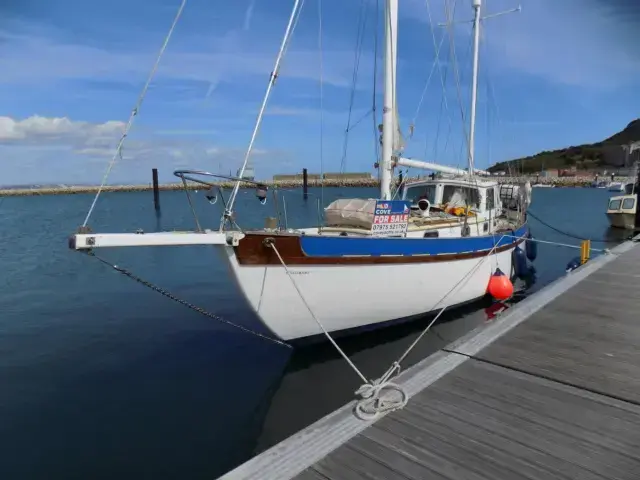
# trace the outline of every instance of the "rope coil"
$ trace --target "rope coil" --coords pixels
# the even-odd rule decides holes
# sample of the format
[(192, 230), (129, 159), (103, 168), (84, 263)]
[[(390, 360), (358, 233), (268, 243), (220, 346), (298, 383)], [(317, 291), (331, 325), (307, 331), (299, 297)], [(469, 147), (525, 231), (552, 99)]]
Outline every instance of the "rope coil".
[(354, 410), (354, 414), (360, 419), (366, 421), (372, 421), (377, 419), (380, 415), (403, 408), (408, 403), (408, 395), (402, 387), (392, 382), (379, 382), (363, 384), (355, 393), (361, 397), (356, 403)]

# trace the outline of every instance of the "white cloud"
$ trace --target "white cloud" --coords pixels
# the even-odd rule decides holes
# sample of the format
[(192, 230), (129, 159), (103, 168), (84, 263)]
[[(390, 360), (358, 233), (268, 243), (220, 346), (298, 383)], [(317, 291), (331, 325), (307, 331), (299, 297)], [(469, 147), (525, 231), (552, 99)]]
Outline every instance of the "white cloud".
[(207, 136), (219, 134), (219, 130), (207, 129), (168, 129), (166, 130), (158, 130), (153, 133), (157, 135), (170, 136)]
[[(27, 179), (41, 182), (47, 179), (63, 182), (98, 182), (108, 161), (114, 156), (117, 143), (123, 131), (124, 123), (116, 121), (94, 123), (66, 118), (50, 118), (35, 115), (24, 119), (16, 119), (9, 117), (0, 117), (0, 151), (11, 153), (2, 155), (5, 165), (20, 166), (20, 170), (14, 170), (3, 177), (3, 183), (23, 182)], [(126, 139), (122, 152), (122, 157), (112, 175), (112, 180), (118, 182), (134, 179), (144, 180), (150, 168), (158, 167), (167, 172), (179, 167), (186, 168), (212, 169), (211, 165), (234, 171), (241, 163), (246, 151), (244, 146), (212, 145), (191, 136), (184, 138), (178, 135), (163, 136), (141, 130), (135, 135)], [(268, 149), (254, 148), (251, 157), (254, 164), (266, 160), (263, 170), (268, 171), (290, 164), (293, 155), (285, 149)]]
[[(0, 84), (28, 84), (75, 80), (106, 81), (138, 81), (147, 76), (157, 55), (157, 48), (133, 46), (127, 50), (111, 51), (86, 45), (60, 42), (42, 32), (40, 36), (26, 36), (16, 35), (4, 36), (0, 49), (5, 67), (0, 78)], [(245, 48), (235, 32), (231, 32), (218, 38), (213, 47), (205, 51), (199, 46), (189, 48), (174, 45), (165, 55), (156, 74), (157, 79), (201, 81), (209, 84), (209, 96), (221, 82), (231, 83), (247, 76), (259, 76), (267, 79), (273, 68), (278, 46), (267, 42)], [(296, 49), (294, 44), (287, 53), (281, 69), (281, 79), (290, 78), (317, 82), (320, 74), (317, 50)], [(323, 78), (326, 84), (344, 87), (349, 86), (353, 65), (353, 51), (346, 49), (325, 51)], [(361, 68), (373, 63), (372, 55), (362, 55)]]
[(244, 21), (243, 26), (243, 30), (246, 31), (250, 30), (255, 4), (255, 0), (250, 0), (250, 2), (245, 13)]
[(73, 151), (75, 153), (81, 155), (86, 155), (92, 157), (113, 157), (116, 152), (116, 148), (100, 147), (87, 147), (85, 148), (81, 148)]
[(66, 117), (54, 118), (49, 118), (36, 115), (21, 120), (17, 120), (6, 116), (0, 117), (0, 143), (36, 143), (71, 140), (76, 141), (99, 141), (112, 138), (123, 133), (125, 123), (118, 121), (109, 121), (102, 123), (93, 123), (81, 121), (73, 121)]
[[(556, 0), (485, 0), (483, 7), (484, 15), (508, 10), (522, 5), (522, 12), (488, 19), (483, 24), (485, 51), (489, 56), (481, 59), (481, 68), (488, 63), (492, 69), (492, 73), (520, 72), (532, 75), (557, 84), (595, 89), (610, 89), (632, 84), (640, 74), (640, 57), (629, 25), (622, 22), (613, 5), (605, 1), (583, 0), (578, 7), (572, 2), (564, 2)], [(456, 2), (455, 21), (469, 20), (472, 16), (471, 1), (430, 0), (431, 10), (435, 22), (443, 22), (445, 18), (445, 2), (451, 6)], [(429, 22), (424, 0), (407, 0), (399, 11), (406, 17), (423, 22)], [(456, 32), (468, 39), (471, 31), (470, 24), (456, 25)]]
[(320, 113), (319, 109), (301, 108), (290, 107), (280, 106), (274, 106), (266, 109), (265, 115), (278, 116), (304, 116), (311, 115), (318, 116)]

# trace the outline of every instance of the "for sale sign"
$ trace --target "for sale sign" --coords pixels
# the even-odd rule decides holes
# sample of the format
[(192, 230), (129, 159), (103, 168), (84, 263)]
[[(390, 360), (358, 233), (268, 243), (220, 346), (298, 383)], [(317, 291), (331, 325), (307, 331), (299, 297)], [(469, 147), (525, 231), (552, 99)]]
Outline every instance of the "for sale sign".
[(373, 236), (404, 236), (407, 230), (410, 209), (408, 201), (402, 200), (377, 200), (375, 207), (372, 229), (371, 231)]

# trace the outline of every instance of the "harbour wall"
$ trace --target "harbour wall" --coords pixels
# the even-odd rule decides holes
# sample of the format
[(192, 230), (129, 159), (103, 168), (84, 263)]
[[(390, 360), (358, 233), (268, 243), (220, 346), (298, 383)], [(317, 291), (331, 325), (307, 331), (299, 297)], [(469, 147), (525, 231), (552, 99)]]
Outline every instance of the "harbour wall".
[[(0, 189), (0, 196), (27, 196), (48, 195), (95, 194), (100, 186), (81, 186), (65, 185), (63, 186), (33, 187), (13, 188)], [(588, 187), (595, 181), (595, 177), (578, 176), (574, 177), (539, 177), (535, 176), (527, 177), (499, 177), (493, 176), (488, 178), (496, 180), (500, 183), (516, 183), (528, 179), (533, 184), (537, 183), (559, 187)], [(336, 187), (340, 188), (355, 187), (376, 187), (380, 184), (376, 178), (344, 178), (334, 179), (308, 178), (308, 187)], [(153, 189), (152, 184), (117, 185), (108, 185), (103, 188), (103, 192), (125, 192), (148, 191)], [(291, 178), (293, 179), (267, 180), (261, 183), (273, 188), (289, 189), (302, 187), (302, 178)], [(159, 191), (170, 191), (179, 190), (184, 187), (181, 183), (159, 185)], [(625, 183), (633, 182), (633, 177), (617, 177), (615, 181)], [(192, 190), (201, 190), (207, 188), (201, 185), (190, 183), (188, 187)], [(233, 182), (219, 182), (220, 187), (228, 188), (233, 186)], [(610, 177), (599, 177), (598, 181), (610, 181)], [(424, 177), (410, 177), (407, 181), (414, 181)], [(246, 183), (242, 186), (253, 189), (253, 184)]]

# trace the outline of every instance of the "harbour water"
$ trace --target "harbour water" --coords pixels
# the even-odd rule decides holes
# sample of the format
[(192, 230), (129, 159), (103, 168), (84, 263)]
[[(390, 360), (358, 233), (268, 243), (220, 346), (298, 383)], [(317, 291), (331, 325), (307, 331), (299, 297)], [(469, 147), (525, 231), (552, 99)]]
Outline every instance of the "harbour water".
[[(171, 301), (85, 255), (67, 250), (66, 239), (81, 224), (92, 197), (80, 195), (5, 198), (0, 208), (0, 479), (144, 478), (214, 478), (352, 399), (360, 381), (326, 343), (294, 351), (218, 323)], [(100, 255), (191, 302), (236, 323), (260, 330), (259, 324), (243, 302), (215, 251), (207, 247), (102, 250)], [(531, 211), (550, 225), (580, 237), (608, 241), (591, 245), (602, 249), (624, 240), (626, 233), (609, 229), (604, 210), (610, 193), (603, 189), (535, 189)], [(101, 198), (90, 223), (94, 231), (148, 231), (193, 228), (193, 219), (183, 192), (162, 192), (162, 217), (155, 217), (151, 192), (111, 193)], [(377, 377), (404, 351), (431, 319), (425, 319), (340, 340), (342, 346), (367, 376)], [(407, 359), (407, 367), (479, 325), (492, 320), (485, 310), (492, 304), (482, 302), (448, 312)], [(305, 203), (299, 190), (284, 192), (289, 226), (313, 226), (319, 217), (317, 198), (323, 197), (323, 205), (338, 197), (375, 196), (375, 189), (314, 189)], [(535, 280), (522, 295), (529, 295), (564, 273), (565, 265), (579, 251), (554, 245), (539, 244)], [(250, 191), (242, 191), (236, 216), (241, 227), (262, 226), (265, 216), (274, 215), (274, 201), (261, 206)], [(203, 224), (218, 226), (220, 204), (210, 205), (199, 191), (195, 205)], [(580, 243), (530, 219), (535, 238), (576, 245)]]

